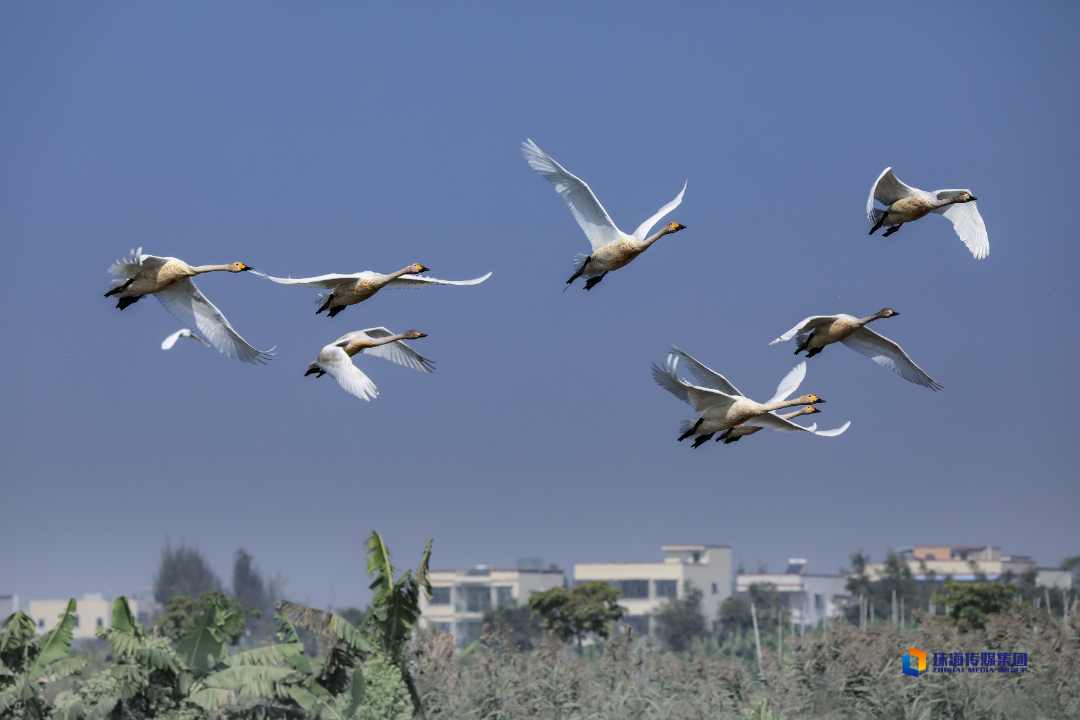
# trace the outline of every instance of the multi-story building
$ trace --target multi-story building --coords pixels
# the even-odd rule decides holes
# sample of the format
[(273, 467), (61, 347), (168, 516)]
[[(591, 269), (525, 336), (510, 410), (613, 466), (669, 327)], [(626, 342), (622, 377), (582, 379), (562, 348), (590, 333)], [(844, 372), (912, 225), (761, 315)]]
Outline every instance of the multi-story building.
[(19, 610), (19, 596), (11, 594), (0, 594), (0, 622)]
[(640, 635), (648, 634), (652, 628), (652, 617), (668, 599), (685, 597), (687, 581), (691, 583), (703, 592), (702, 611), (707, 619), (715, 618), (720, 604), (731, 595), (731, 546), (705, 545), (663, 545), (664, 561), (655, 562), (575, 563), (574, 568), (574, 583), (601, 580), (622, 591), (619, 604), (627, 609), (627, 613), (621, 622), (630, 626), (634, 633)]
[[(85, 594), (82, 599), (77, 601), (76, 622), (73, 634), (74, 639), (95, 638), (97, 628), (110, 628), (111, 624), (113, 601), (96, 594)], [(37, 635), (48, 632), (57, 626), (68, 605), (68, 600), (30, 600), (28, 613), (35, 623)], [(138, 616), (138, 602), (129, 598), (129, 604), (134, 615)]]
[[(1039, 568), (1030, 556), (1016, 555), (1002, 555), (999, 547), (989, 546), (916, 546), (897, 550), (898, 554), (907, 564), (915, 578), (921, 581), (932, 575), (939, 578), (950, 576), (955, 580), (965, 582), (975, 581), (980, 575), (991, 581), (996, 580), (1008, 574), (1016, 577), (1033, 570), (1037, 573), (1036, 584), (1051, 587), (1068, 587), (1071, 583), (1071, 576), (1067, 571), (1050, 568)], [(873, 580), (885, 573), (885, 563), (867, 563), (866, 568), (867, 575)]]
[(463, 572), (451, 570), (431, 570), (428, 575), (434, 593), (430, 601), (421, 594), (421, 619), (438, 631), (453, 634), (456, 644), (464, 645), (478, 638), (482, 632), (484, 611), (490, 607), (505, 604), (525, 604), (530, 594), (564, 585), (564, 572), (554, 566), (542, 570), (538, 561), (519, 562), (519, 569), (496, 569), (480, 565)]
[(738, 593), (748, 593), (752, 585), (768, 585), (781, 595), (785, 605), (789, 608), (793, 624), (815, 626), (824, 619), (838, 615), (848, 594), (845, 588), (846, 578), (840, 575), (807, 574), (808, 560), (800, 558), (789, 559), (785, 573), (739, 573), (736, 578), (736, 588)]

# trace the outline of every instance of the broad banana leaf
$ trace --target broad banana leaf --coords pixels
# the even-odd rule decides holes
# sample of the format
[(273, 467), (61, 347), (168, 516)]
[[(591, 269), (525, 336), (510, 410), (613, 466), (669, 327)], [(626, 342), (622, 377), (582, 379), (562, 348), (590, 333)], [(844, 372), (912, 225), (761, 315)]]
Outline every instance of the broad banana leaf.
[(3, 630), (0, 634), (0, 656), (24, 647), (32, 636), (36, 627), (32, 618), (25, 612), (20, 610), (3, 620)]
[(353, 652), (370, 652), (370, 645), (357, 628), (343, 618), (333, 613), (282, 600), (277, 603), (276, 609), (279, 615), (303, 629), (328, 638), (333, 645), (342, 640)]
[(197, 676), (208, 673), (217, 663), (223, 654), (224, 644), (222, 628), (225, 618), (224, 608), (216, 602), (209, 602), (197, 618), (195, 628), (177, 643), (176, 651), (189, 669)]
[(97, 629), (97, 635), (106, 639), (116, 654), (122, 657), (129, 657), (140, 648), (141, 640), (145, 637), (141, 625), (137, 622), (132, 613), (126, 597), (121, 596), (114, 601), (111, 624), (111, 628), (107, 629), (101, 628)]
[(345, 716), (350, 718), (354, 716), (359, 708), (364, 702), (366, 698), (366, 682), (360, 666), (354, 670), (351, 680), (350, 687), (350, 704), (345, 712)]
[(69, 675), (81, 672), (87, 663), (86, 658), (78, 657), (64, 657), (55, 661), (44, 668), (42, 672), (35, 680), (38, 684), (45, 684), (53, 682)]
[(75, 600), (71, 598), (58, 626), (41, 638), (40, 643), (40, 653), (28, 672), (26, 678), (33, 681), (42, 673), (46, 666), (68, 655), (73, 636), (77, 604)]
[(304, 645), (299, 642), (270, 645), (242, 652), (226, 657), (222, 662), (225, 666), (232, 667), (248, 665), (271, 665), (290, 660), (293, 656), (304, 653)]

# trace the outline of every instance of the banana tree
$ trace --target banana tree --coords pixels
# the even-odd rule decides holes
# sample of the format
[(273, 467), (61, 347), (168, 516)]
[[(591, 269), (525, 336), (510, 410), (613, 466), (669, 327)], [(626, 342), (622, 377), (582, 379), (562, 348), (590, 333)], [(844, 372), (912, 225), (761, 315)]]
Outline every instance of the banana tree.
[(77, 602), (72, 598), (61, 616), (59, 624), (51, 631), (35, 638), (31, 637), (36, 629), (34, 621), (24, 611), (18, 611), (4, 620), (0, 634), (0, 717), (18, 706), (33, 710), (39, 718), (46, 715), (41, 686), (84, 669), (86, 658), (68, 657), (76, 623)]

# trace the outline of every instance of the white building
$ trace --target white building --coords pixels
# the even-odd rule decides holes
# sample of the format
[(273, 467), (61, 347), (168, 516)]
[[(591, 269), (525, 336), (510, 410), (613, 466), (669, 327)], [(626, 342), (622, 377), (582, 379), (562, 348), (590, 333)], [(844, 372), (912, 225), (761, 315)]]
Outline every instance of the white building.
[(456, 644), (464, 645), (478, 638), (482, 633), (484, 609), (503, 604), (526, 604), (531, 593), (565, 585), (563, 571), (553, 567), (549, 569), (495, 569), (480, 565), (463, 572), (451, 570), (431, 570), (428, 575), (434, 594), (430, 601), (421, 593), (421, 620), (439, 632), (453, 634)]
[(670, 597), (684, 598), (687, 580), (703, 592), (702, 612), (708, 620), (716, 618), (719, 605), (731, 595), (731, 546), (703, 545), (662, 545), (665, 558), (662, 562), (577, 563), (574, 567), (574, 583), (601, 580), (622, 591), (619, 604), (628, 610), (621, 622), (630, 626), (634, 633), (640, 635), (648, 634), (651, 628), (651, 618)]
[(0, 623), (20, 609), (19, 602), (19, 596), (10, 594), (0, 594)]
[[(73, 639), (86, 639), (96, 637), (96, 628), (111, 628), (113, 601), (98, 594), (84, 594), (82, 599), (77, 601), (76, 616), (76, 623), (73, 634)], [(69, 600), (30, 600), (28, 613), (36, 624), (36, 634), (40, 635), (50, 631), (56, 627), (67, 608)], [(138, 616), (138, 601), (128, 598), (133, 615)]]
[(827, 617), (831, 618), (840, 614), (843, 601), (849, 595), (845, 589), (846, 578), (839, 575), (816, 575), (807, 573), (808, 560), (794, 557), (788, 561), (788, 566), (784, 573), (761, 573), (755, 574), (741, 573), (736, 576), (736, 588), (738, 593), (748, 593), (752, 585), (770, 585), (781, 595), (790, 611), (794, 624), (815, 626)]

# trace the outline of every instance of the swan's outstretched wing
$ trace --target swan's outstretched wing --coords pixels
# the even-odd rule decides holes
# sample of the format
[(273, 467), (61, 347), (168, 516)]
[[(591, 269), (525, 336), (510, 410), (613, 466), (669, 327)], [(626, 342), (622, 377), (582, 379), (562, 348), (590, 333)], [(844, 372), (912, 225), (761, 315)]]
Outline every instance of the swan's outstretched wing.
[(821, 325), (827, 324), (836, 320), (840, 316), (810, 316), (802, 321), (790, 330), (771, 342), (770, 345), (789, 340), (794, 337), (808, 332)]
[[(760, 415), (756, 415), (747, 420), (743, 424), (748, 426), (759, 427), (785, 432), (798, 432), (800, 431), (813, 432), (813, 429), (804, 427), (771, 413), (765, 413)], [(816, 424), (812, 427), (816, 428)]]
[(705, 366), (694, 358), (673, 345), (669, 345), (670, 353), (685, 361), (694, 376), (704, 385), (731, 396), (744, 396), (725, 377)]
[[(527, 139), (522, 145), (522, 153), (531, 168), (554, 185), (555, 189), (563, 198), (570, 208), (575, 218), (587, 236), (594, 252), (622, 235), (587, 184), (566, 170), (538, 147), (531, 139)], [(681, 194), (677, 200), (681, 201)]]
[[(426, 374), (435, 370), (433, 361), (422, 356), (401, 340), (394, 342), (360, 350), (364, 354), (374, 356), (414, 369)], [(389, 337), (395, 334), (383, 327), (378, 327), (351, 333), (334, 344), (340, 346), (343, 340), (350, 338), (347, 342), (353, 342), (360, 334), (372, 339)]]
[(688, 182), (686, 181), (683, 188), (675, 199), (664, 206), (653, 216), (640, 225), (634, 232), (633, 235), (637, 240), (644, 240), (647, 234), (657, 222), (677, 207), (682, 201)]
[(476, 279), (461, 281), (450, 281), (415, 275), (403, 275), (387, 283), (386, 288), (421, 288), (433, 285), (457, 285), (461, 286), (474, 285), (481, 283), (490, 277), (492, 273), (490, 272), (485, 275)]
[[(989, 251), (988, 239), (985, 225), (977, 208), (975, 201), (964, 203), (955, 203), (932, 211), (944, 216), (952, 222), (957, 233), (976, 259), (981, 259), (987, 256)], [(952, 198), (959, 194), (968, 190), (951, 189), (937, 191), (936, 195), (939, 200)]]
[(837, 436), (845, 432), (849, 427), (852, 422), (848, 421), (841, 427), (829, 430), (815, 431), (815, 434), (820, 436), (831, 437)]
[(914, 363), (898, 344), (865, 327), (860, 327), (847, 337), (840, 341), (848, 347), (868, 357), (878, 364), (888, 368), (910, 382), (935, 390), (942, 390), (944, 386), (932, 379)]
[(378, 396), (377, 388), (371, 380), (353, 364), (352, 360), (339, 345), (327, 345), (322, 349), (315, 363), (321, 370), (333, 377), (346, 392), (366, 401)]
[(136, 250), (131, 250), (128, 255), (120, 259), (109, 268), (109, 273), (126, 278), (131, 278), (140, 272), (146, 269), (163, 265), (174, 258), (154, 256), (142, 253), (141, 247)]
[(777, 388), (776, 393), (766, 404), (786, 400), (799, 386), (805, 377), (806, 371), (806, 363), (803, 361), (794, 367), (781, 381)]
[(906, 198), (918, 190), (909, 186), (899, 180), (893, 173), (891, 167), (884, 170), (872, 186), (866, 207), (866, 216), (871, 224), (876, 224), (878, 217), (875, 213), (874, 203), (875, 199), (884, 205), (889, 206), (898, 200)]
[(725, 407), (733, 403), (736, 398), (729, 396), (718, 391), (691, 385), (679, 379), (674, 372), (677, 363), (677, 359), (673, 362), (670, 357), (667, 368), (661, 368), (653, 363), (652, 370), (655, 381), (663, 388), (669, 391), (679, 399), (693, 406), (699, 413), (703, 413), (708, 409)]
[(224, 316), (201, 292), (188, 277), (180, 282), (153, 295), (175, 318), (188, 327), (197, 329), (215, 349), (228, 356), (250, 363), (264, 363), (271, 358), (271, 351), (259, 351), (246, 342), (232, 327)]
[(204, 345), (209, 345), (203, 339), (186, 328), (184, 328), (171, 334), (162, 342), (161, 347), (162, 350), (168, 350), (172, 348), (180, 337), (185, 337), (190, 338)]
[(339, 285), (345, 282), (355, 282), (362, 279), (366, 280), (379, 276), (379, 273), (368, 271), (352, 274), (330, 274), (314, 277), (297, 279), (273, 277), (252, 269), (251, 273), (279, 284), (306, 287), (315, 287), (329, 289), (334, 289)]

